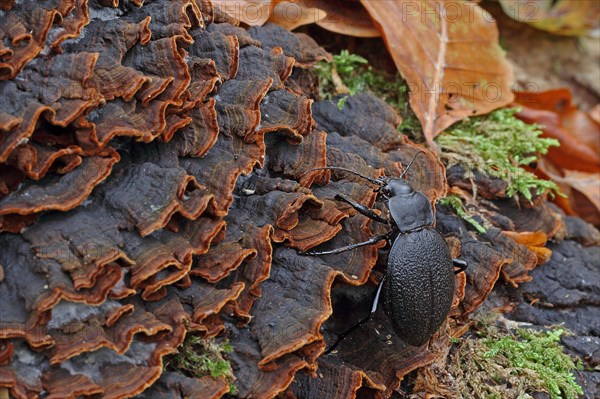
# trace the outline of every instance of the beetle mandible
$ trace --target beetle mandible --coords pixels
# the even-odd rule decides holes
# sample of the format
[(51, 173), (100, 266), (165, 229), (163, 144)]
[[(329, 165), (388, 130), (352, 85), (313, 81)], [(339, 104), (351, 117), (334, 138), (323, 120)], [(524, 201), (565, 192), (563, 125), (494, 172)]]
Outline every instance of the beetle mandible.
[[(383, 290), (384, 309), (397, 336), (411, 346), (421, 346), (430, 339), (447, 317), (453, 301), (455, 282), (454, 274), (465, 270), (467, 266), (465, 261), (452, 258), (447, 244), (442, 236), (434, 227), (434, 212), (429, 199), (422, 193), (414, 190), (404, 177), (419, 154), (424, 152), (419, 150), (411, 160), (399, 178), (382, 177), (374, 179), (345, 168), (337, 167), (329, 167), (314, 169), (319, 170), (328, 169), (348, 172), (360, 177), (378, 186), (374, 191), (385, 200), (391, 219), (387, 220), (369, 208), (341, 194), (336, 194), (335, 199), (347, 203), (360, 213), (373, 220), (390, 226), (390, 231), (386, 234), (374, 236), (366, 241), (327, 251), (304, 252), (300, 254), (313, 256), (334, 254), (386, 240), (391, 247), (388, 257), (387, 270), (377, 289), (369, 316), (340, 335), (337, 342), (325, 352), (330, 353), (343, 338), (372, 317), (376, 310)], [(454, 266), (459, 267), (455, 273)]]

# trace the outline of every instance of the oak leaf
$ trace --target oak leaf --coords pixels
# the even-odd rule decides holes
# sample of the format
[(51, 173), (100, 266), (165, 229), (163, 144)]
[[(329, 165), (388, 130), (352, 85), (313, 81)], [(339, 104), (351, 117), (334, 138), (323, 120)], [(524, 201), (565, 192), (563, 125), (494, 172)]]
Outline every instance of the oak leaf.
[(571, 92), (567, 89), (556, 89), (538, 93), (524, 92), (516, 92), (515, 105), (522, 109), (515, 115), (527, 123), (536, 123), (542, 126), (543, 136), (555, 138), (561, 142), (560, 147), (550, 148), (547, 155), (538, 162), (538, 168), (535, 172), (544, 177), (550, 178), (558, 184), (562, 192), (568, 196), (568, 201), (558, 197), (556, 202), (567, 214), (575, 214), (596, 225), (600, 224), (600, 123), (594, 119), (594, 110), (590, 113), (586, 113), (578, 109), (573, 103)]
[(557, 89), (537, 93), (525, 92), (516, 92), (515, 105), (522, 109), (515, 115), (527, 123), (536, 123), (542, 126), (544, 136), (554, 138), (560, 141), (560, 147), (549, 149), (547, 158), (561, 168), (594, 173), (600, 172), (600, 124), (593, 119), (590, 115), (578, 109), (572, 102), (572, 95), (568, 89)]
[(420, 121), (428, 144), (433, 147), (433, 138), (453, 123), (469, 116), (484, 114), (513, 102), (513, 95), (509, 86), (512, 82), (512, 69), (498, 43), (498, 30), (492, 17), (475, 3), (460, 1), (449, 2), (438, 0), (411, 1), (407, 0), (381, 1), (361, 0), (382, 33), (389, 50), (402, 76), (407, 80), (410, 90), (410, 104)]

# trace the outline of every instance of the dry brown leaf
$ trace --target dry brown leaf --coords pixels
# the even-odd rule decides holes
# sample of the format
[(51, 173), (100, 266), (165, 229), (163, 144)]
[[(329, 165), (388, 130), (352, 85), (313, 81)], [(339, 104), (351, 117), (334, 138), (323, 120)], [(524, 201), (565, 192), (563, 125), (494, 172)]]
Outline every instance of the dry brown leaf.
[(514, 97), (509, 87), (512, 82), (512, 69), (498, 43), (498, 30), (492, 17), (475, 3), (457, 1), (447, 2), (439, 0), (415, 1), (406, 0), (384, 1), (361, 0), (382, 33), (391, 54), (399, 70), (408, 83), (410, 90), (410, 104), (420, 121), (427, 141), (432, 147), (434, 137), (453, 123), (468, 116), (485, 114), (510, 103)]
[(560, 35), (575, 36), (584, 35), (590, 31), (600, 28), (600, 2), (594, 0), (500, 0), (500, 3), (505, 13), (513, 19), (522, 22), (526, 23), (536, 28)]
[(269, 18), (273, 6), (275, 5), (276, 1), (266, 0), (213, 0), (212, 3), (231, 16), (244, 23), (252, 26), (257, 25), (262, 26)]
[(262, 25), (268, 21), (276, 23), (290, 30), (309, 24), (316, 24), (329, 31), (357, 37), (380, 37), (379, 32), (359, 0), (229, 0), (216, 0), (212, 2), (219, 7), (229, 15), (248, 25)]
[(565, 181), (569, 183), (574, 188), (581, 193), (593, 204), (597, 211), (600, 210), (600, 173), (588, 173), (576, 171), (564, 170), (565, 177)]
[(327, 18), (328, 15), (326, 11), (318, 7), (314, 7), (308, 1), (278, 1), (273, 10), (270, 20), (290, 30), (296, 29), (297, 27), (322, 21)]
[(329, 31), (357, 37), (379, 37), (380, 33), (373, 23), (367, 12), (358, 0), (296, 0), (286, 1), (276, 0), (276, 5), (273, 10), (271, 20), (289, 29), (294, 29), (299, 26), (314, 23)]
[(556, 203), (569, 214), (575, 214), (596, 225), (600, 224), (600, 123), (594, 119), (594, 111), (586, 113), (578, 109), (572, 102), (572, 95), (568, 89), (556, 89), (538, 93), (520, 92), (516, 93), (515, 105), (522, 109), (515, 115), (528, 123), (535, 123), (541, 125), (545, 137), (551, 137), (560, 141), (560, 147), (551, 147), (547, 155), (539, 163), (536, 172), (542, 177), (549, 177), (558, 184), (562, 192), (568, 196), (568, 201), (558, 197)]
[(549, 137), (557, 139), (561, 143), (560, 147), (550, 148), (546, 157), (558, 166), (562, 168), (591, 172), (595, 172), (600, 171), (599, 155), (589, 146), (577, 137), (576, 130), (570, 129), (566, 129), (562, 122), (560, 115), (552, 111), (530, 108), (519, 103), (514, 105), (520, 106), (521, 110), (515, 115), (520, 119), (528, 123), (533, 123), (541, 125), (544, 133), (544, 137)]
[(592, 119), (599, 124), (600, 124), (600, 104), (597, 104), (596, 106), (591, 109), (588, 113), (588, 116)]
[(600, 173), (592, 173), (563, 169), (558, 173), (551, 171), (552, 168), (545, 163), (541, 163), (542, 170), (553, 180), (558, 184), (562, 192), (568, 193), (570, 209), (574, 210), (575, 213), (583, 219), (595, 225), (600, 225)]

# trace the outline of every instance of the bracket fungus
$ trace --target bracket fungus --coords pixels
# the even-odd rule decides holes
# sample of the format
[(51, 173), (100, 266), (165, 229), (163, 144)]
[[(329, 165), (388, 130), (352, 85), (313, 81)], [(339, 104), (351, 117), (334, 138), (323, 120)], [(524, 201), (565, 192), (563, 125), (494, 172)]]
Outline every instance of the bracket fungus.
[[(376, 201), (372, 189), (349, 174), (313, 169), (329, 165), (352, 169), (370, 176), (397, 175), (417, 151), (424, 151), (407, 176), (413, 186), (434, 202), (446, 195), (446, 170), (435, 154), (410, 141), (396, 131), (401, 119), (386, 103), (367, 94), (349, 97), (342, 111), (331, 101), (317, 102), (294, 81), (293, 68), (306, 68), (331, 56), (306, 35), (295, 34), (271, 24), (246, 30), (207, 0), (144, 1), (56, 0), (43, 3), (25, 0), (1, 2), (0, 88), (4, 103), (0, 118), (0, 388), (15, 398), (139, 397), (156, 398), (219, 398), (231, 389), (224, 377), (207, 375), (199, 378), (163, 368), (165, 357), (175, 355), (188, 334), (228, 339), (234, 350), (226, 356), (232, 367), (238, 397), (312, 397), (326, 387), (332, 398), (353, 398), (362, 390), (382, 399), (390, 396), (407, 373), (434, 360), (447, 340), (443, 330), (426, 346), (413, 348), (394, 338), (390, 323), (379, 313), (370, 328), (343, 341), (337, 352), (322, 356), (327, 343), (343, 323), (344, 305), (332, 309), (332, 297), (361, 286), (369, 293), (382, 261), (377, 247), (365, 247), (336, 256), (304, 257), (297, 253), (318, 245), (327, 248), (365, 240), (377, 226), (334, 198), (337, 192), (371, 206)], [(462, 222), (438, 209), (438, 224), (454, 251), (470, 262), (466, 278), (459, 276), (453, 318), (462, 319), (481, 304), (500, 275), (514, 284), (527, 280), (527, 272), (537, 264), (536, 254), (500, 230), (518, 231), (543, 225), (549, 238), (559, 230), (547, 207), (508, 214), (505, 225), (492, 228), (478, 241)]]

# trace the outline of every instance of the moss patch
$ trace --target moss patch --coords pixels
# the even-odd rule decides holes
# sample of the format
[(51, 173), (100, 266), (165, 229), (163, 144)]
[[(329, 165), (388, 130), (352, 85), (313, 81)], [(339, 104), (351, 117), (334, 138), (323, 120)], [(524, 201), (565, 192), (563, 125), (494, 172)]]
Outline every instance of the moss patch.
[(347, 95), (352, 95), (362, 92), (369, 92), (382, 99), (395, 108), (404, 119), (399, 128), (401, 130), (420, 131), (420, 123), (410, 108), (408, 100), (409, 89), (405, 81), (396, 73), (392, 75), (376, 70), (368, 64), (368, 60), (356, 54), (351, 54), (346, 50), (342, 50), (339, 55), (334, 55), (332, 62), (322, 61), (315, 65), (315, 70), (319, 78), (319, 94), (322, 99), (330, 100), (338, 97), (338, 107), (341, 109), (345, 103)]
[(453, 126), (435, 139), (442, 151), (441, 156), (448, 167), (459, 164), (470, 170), (477, 170), (486, 175), (499, 178), (508, 182), (507, 193), (509, 197), (521, 195), (528, 200), (532, 200), (532, 193), (541, 194), (548, 192), (552, 195), (559, 192), (557, 185), (553, 182), (537, 178), (534, 174), (524, 170), (522, 166), (529, 165), (536, 161), (541, 154), (546, 154), (549, 147), (559, 145), (558, 140), (539, 137), (541, 132), (537, 126), (527, 124), (515, 117), (516, 109), (500, 109), (485, 116), (468, 119)]
[(192, 335), (188, 335), (182, 345), (178, 348), (179, 353), (169, 358), (165, 363), (165, 369), (171, 371), (182, 372), (187, 375), (194, 378), (200, 378), (206, 376), (210, 376), (214, 378), (219, 378), (224, 377), (229, 384), (230, 394), (235, 395), (238, 391), (233, 383), (235, 378), (229, 361), (225, 359), (224, 355), (233, 351), (233, 348), (228, 341), (218, 342), (214, 339), (207, 339)]
[[(534, 163), (541, 154), (546, 154), (549, 147), (560, 145), (557, 140), (539, 137), (541, 132), (538, 126), (527, 124), (515, 117), (516, 109), (501, 109), (484, 116), (466, 119), (451, 127), (435, 139), (442, 152), (441, 157), (448, 167), (459, 164), (470, 171), (477, 170), (485, 175), (499, 178), (508, 182), (507, 193), (509, 197), (520, 195), (531, 201), (533, 194), (542, 194), (547, 192), (551, 195), (559, 193), (557, 185), (553, 182), (540, 179), (522, 167)], [(367, 91), (383, 99), (396, 109), (403, 119), (399, 130), (412, 136), (422, 136), (420, 123), (409, 105), (409, 89), (406, 83), (398, 73), (391, 75), (375, 69), (368, 64), (368, 60), (344, 49), (329, 62), (321, 61), (314, 66), (319, 80), (319, 94), (322, 99), (331, 100), (337, 98), (339, 109), (343, 108), (347, 96)]]
[(440, 204), (447, 206), (454, 210), (458, 216), (470, 224), (480, 233), (485, 233), (486, 231), (485, 227), (481, 225), (478, 221), (474, 219), (473, 215), (465, 208), (462, 201), (460, 197), (454, 195), (450, 195), (438, 201)]
[(530, 394), (536, 392), (547, 392), (552, 399), (575, 399), (584, 392), (576, 382), (572, 371), (582, 366), (577, 364), (565, 353), (559, 342), (564, 330), (556, 329), (543, 332), (525, 329), (502, 331), (496, 326), (496, 319), (494, 315), (478, 322), (474, 325), (480, 338), (472, 337), (462, 340), (455, 352), (451, 354), (448, 371), (455, 377), (464, 399), (494, 398), (503, 399), (512, 399), (531, 398)]

